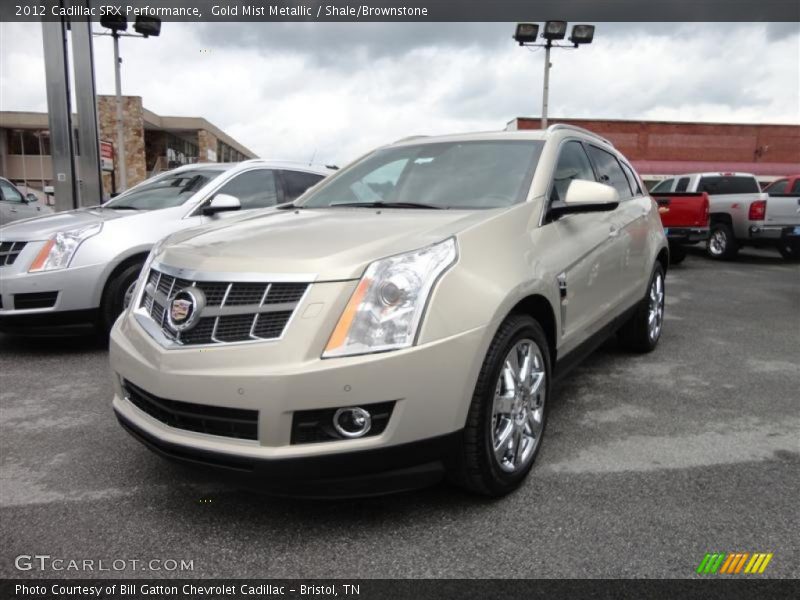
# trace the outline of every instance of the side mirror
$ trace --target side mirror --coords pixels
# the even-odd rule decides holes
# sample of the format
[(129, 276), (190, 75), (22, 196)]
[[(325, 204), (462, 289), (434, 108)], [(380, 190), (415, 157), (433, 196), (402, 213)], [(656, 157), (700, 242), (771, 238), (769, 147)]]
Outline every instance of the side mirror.
[(28, 203), (34, 203), (38, 202), (38, 200), (37, 196), (32, 193), (28, 193), (25, 198)]
[(614, 210), (618, 207), (620, 199), (617, 190), (611, 186), (601, 183), (576, 179), (570, 182), (564, 201), (551, 205), (550, 212), (551, 217), (556, 218), (566, 214), (589, 212), (602, 212)]
[(211, 201), (202, 208), (202, 214), (207, 216), (222, 212), (236, 211), (241, 209), (241, 204), (239, 199), (231, 195), (219, 193)]

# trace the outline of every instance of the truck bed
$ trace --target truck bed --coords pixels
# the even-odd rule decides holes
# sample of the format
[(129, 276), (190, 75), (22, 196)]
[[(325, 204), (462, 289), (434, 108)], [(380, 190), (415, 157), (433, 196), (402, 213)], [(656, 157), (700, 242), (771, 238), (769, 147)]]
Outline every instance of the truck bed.
[(709, 200), (707, 192), (689, 193), (667, 192), (665, 193), (650, 193), (659, 206), (659, 212), (667, 237), (671, 243), (694, 243), (705, 240), (708, 236), (709, 226)]

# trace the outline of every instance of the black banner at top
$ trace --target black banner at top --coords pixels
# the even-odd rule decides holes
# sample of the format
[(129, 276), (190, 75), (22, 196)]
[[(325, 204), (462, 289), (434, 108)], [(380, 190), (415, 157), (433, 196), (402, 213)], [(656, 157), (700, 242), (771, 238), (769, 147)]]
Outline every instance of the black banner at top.
[(24, 21), (57, 20), (63, 17), (100, 19), (102, 15), (124, 16), (131, 20), (138, 16), (157, 17), (165, 21), (240, 21), (419, 22), (494, 22), (562, 20), (600, 22), (742, 22), (753, 21), (770, 22), (789, 21), (800, 22), (800, 2), (796, 0), (305, 0), (31, 0), (1, 0), (0, 5), (0, 21)]

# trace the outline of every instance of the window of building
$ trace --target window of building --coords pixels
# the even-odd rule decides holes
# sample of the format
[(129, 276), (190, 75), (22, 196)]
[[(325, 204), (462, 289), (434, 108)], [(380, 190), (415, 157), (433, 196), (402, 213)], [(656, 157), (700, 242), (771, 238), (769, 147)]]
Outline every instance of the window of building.
[(632, 194), (631, 188), (625, 175), (618, 161), (614, 155), (593, 145), (588, 145), (588, 152), (596, 168), (597, 172), (598, 181), (612, 186), (618, 191), (620, 198), (630, 198)]
[(295, 171), (281, 171), (284, 185), (285, 201), (292, 201), (301, 195), (310, 187), (322, 180), (323, 176), (311, 173)]
[(243, 210), (257, 208), (261, 208), (276, 205), (278, 197), (274, 171), (262, 169), (255, 169), (240, 174), (220, 188), (219, 193), (229, 194), (239, 199)]
[(576, 141), (570, 141), (565, 143), (560, 152), (554, 175), (553, 187), (550, 196), (551, 201), (563, 201), (570, 183), (574, 179), (589, 181), (595, 181), (595, 176), (591, 164), (581, 143)]

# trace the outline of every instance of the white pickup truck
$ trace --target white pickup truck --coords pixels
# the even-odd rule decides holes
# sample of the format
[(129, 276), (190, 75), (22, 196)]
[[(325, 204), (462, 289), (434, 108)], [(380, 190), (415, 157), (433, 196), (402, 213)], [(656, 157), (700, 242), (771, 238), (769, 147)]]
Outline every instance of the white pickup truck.
[(710, 230), (707, 246), (708, 255), (715, 259), (729, 260), (735, 257), (740, 247), (746, 245), (760, 247), (776, 247), (786, 260), (797, 260), (800, 255), (800, 199), (795, 195), (771, 196), (762, 191), (754, 175), (743, 173), (697, 173), (681, 175), (662, 181), (651, 191), (656, 192), (705, 192), (709, 195), (710, 215)]

